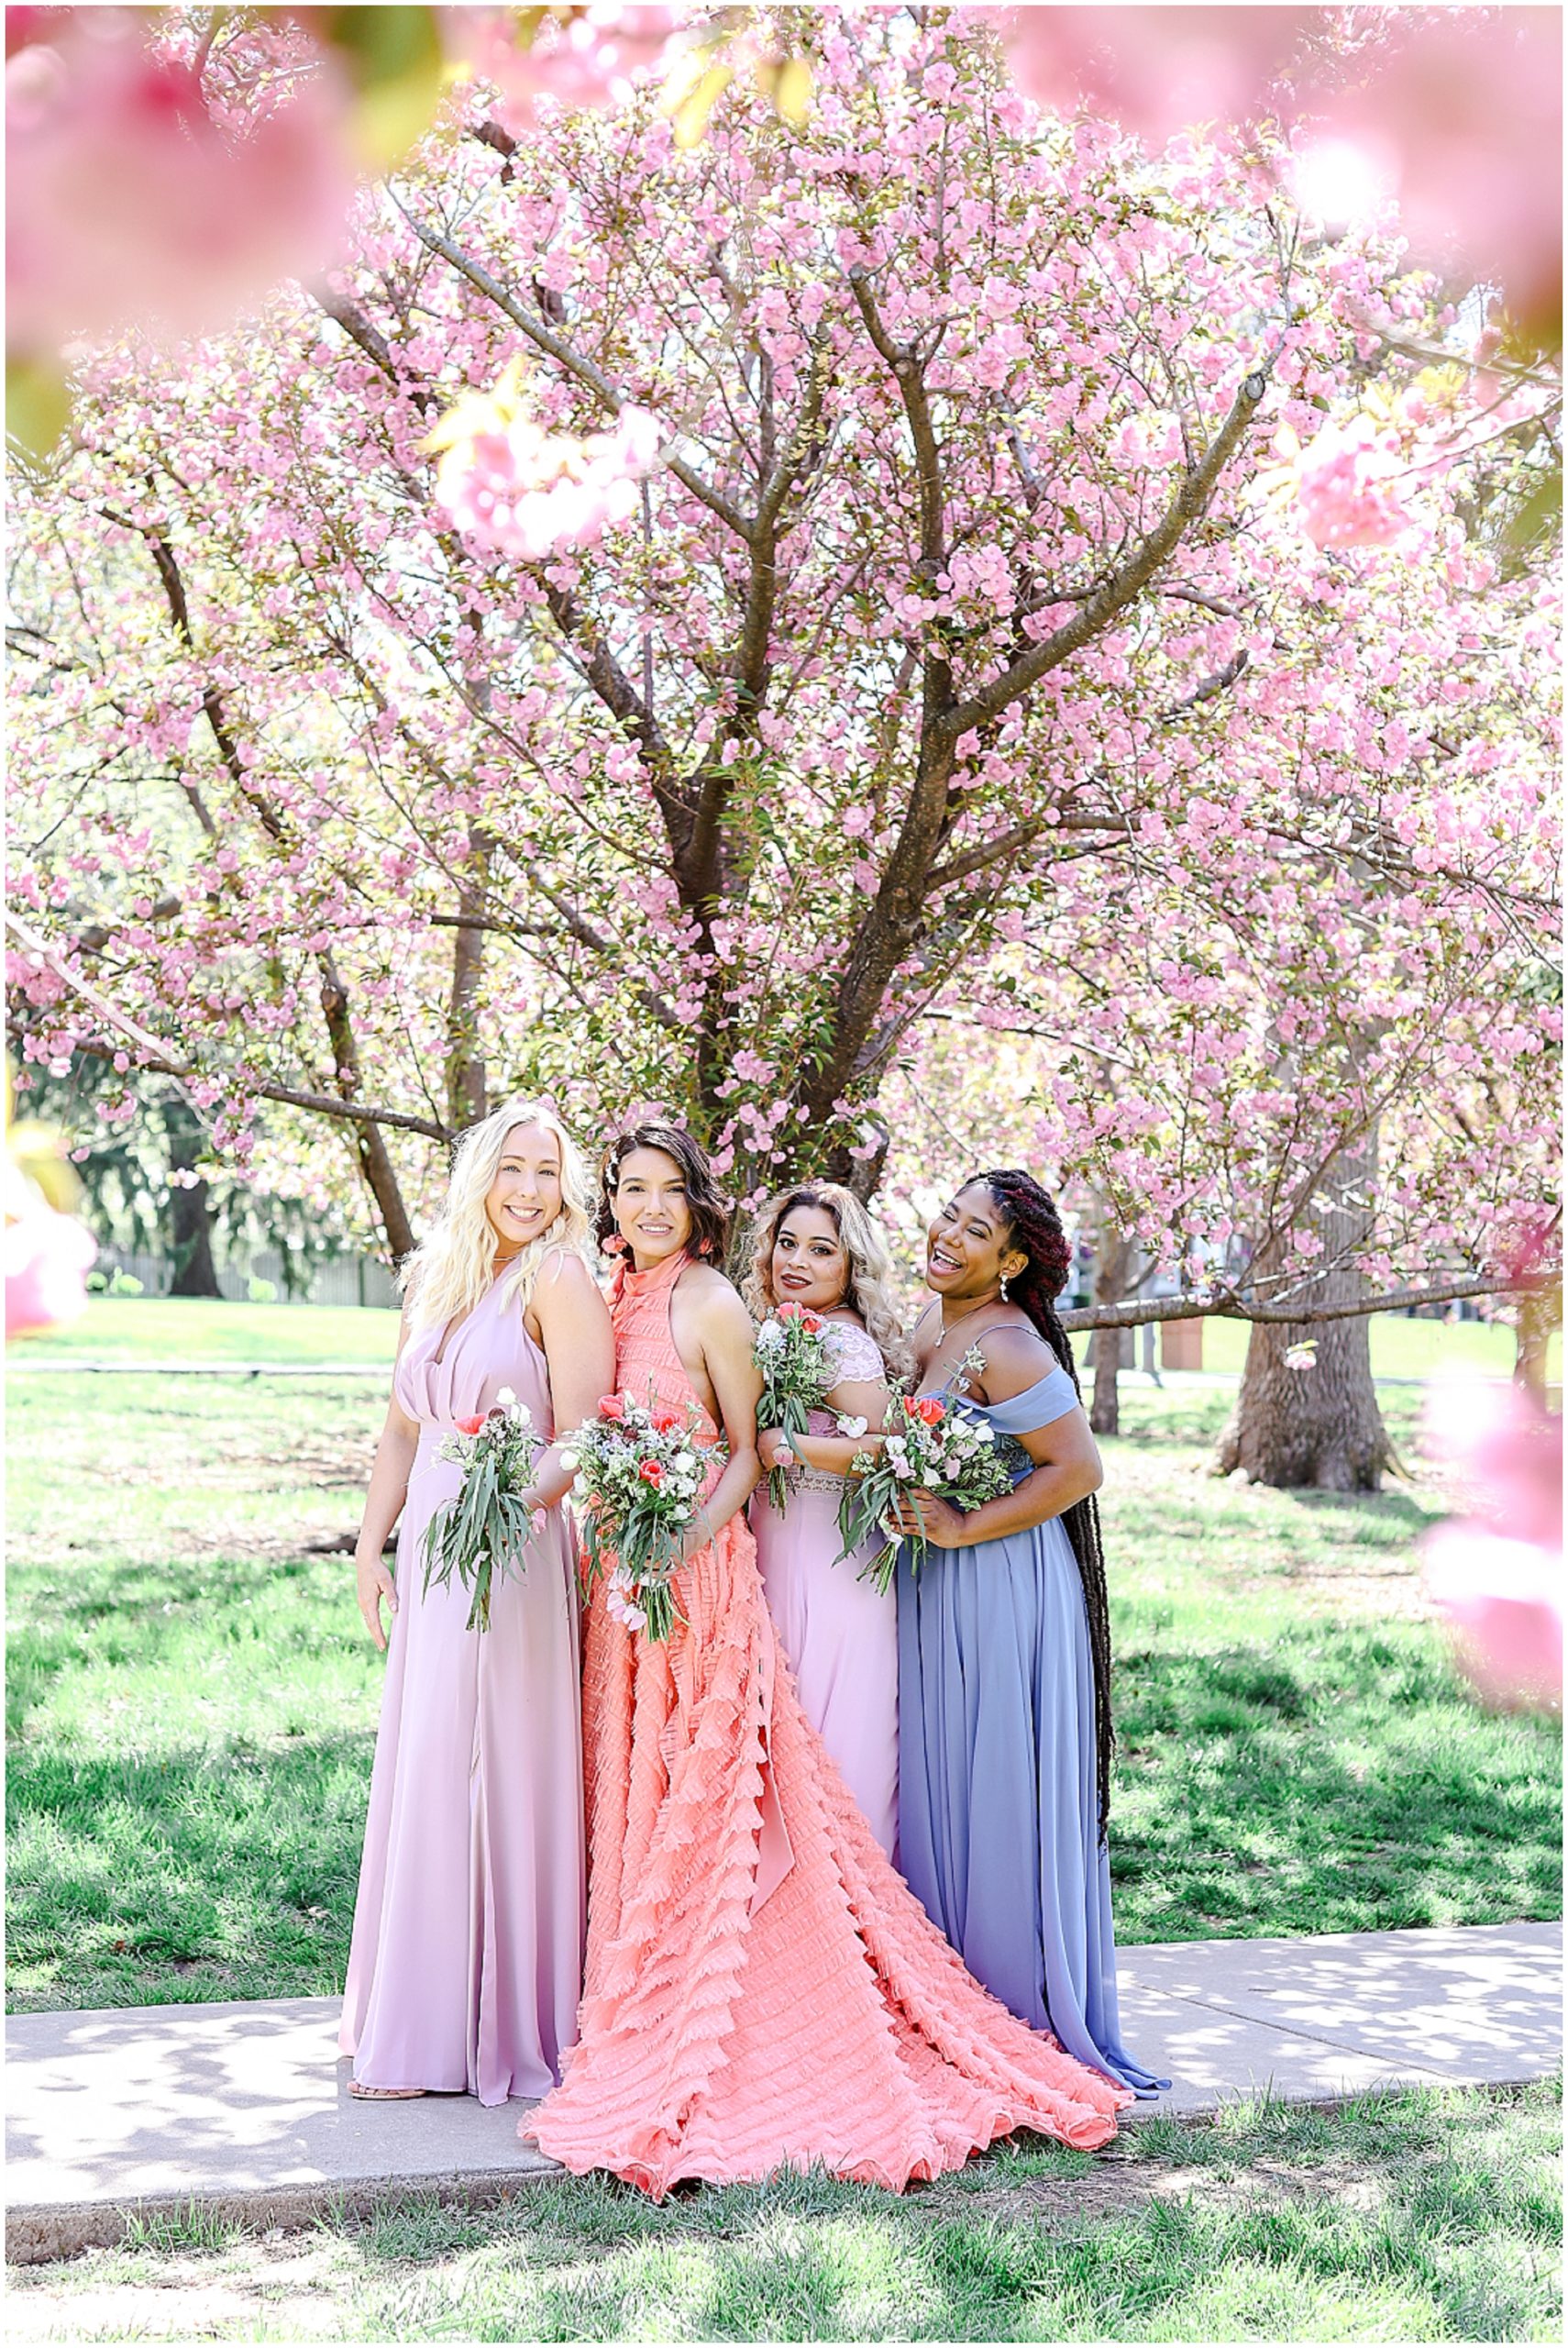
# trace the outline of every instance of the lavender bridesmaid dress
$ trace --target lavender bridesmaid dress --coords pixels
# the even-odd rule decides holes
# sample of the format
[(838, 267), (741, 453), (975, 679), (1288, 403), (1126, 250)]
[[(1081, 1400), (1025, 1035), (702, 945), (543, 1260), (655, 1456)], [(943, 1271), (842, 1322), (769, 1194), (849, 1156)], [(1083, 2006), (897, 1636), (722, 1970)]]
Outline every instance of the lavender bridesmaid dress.
[(468, 1631), (469, 1594), (456, 1584), (424, 1594), (424, 1533), (434, 1510), (459, 1489), (460, 1469), (436, 1456), (439, 1438), (511, 1388), (547, 1439), (554, 1430), (546, 1362), (502, 1278), (446, 1340), (439, 1327), (418, 1331), (406, 1343), (393, 1379), (397, 1401), (421, 1428), (396, 1554), (397, 1611), (392, 1628), (339, 2040), (363, 2085), (475, 2094), (483, 2105), (543, 2096), (558, 2079), (562, 2052), (575, 2042), (585, 1922), (585, 1867), (577, 1595), (572, 1539), (558, 1506), (539, 1520), (522, 1570), (495, 1586), (489, 1631)]
[[(750, 1502), (749, 1518), (769, 1611), (794, 1676), (798, 1699), (885, 1854), (893, 1858), (897, 1833), (898, 1771), (898, 1627), (896, 1597), (856, 1578), (877, 1543), (837, 1561), (842, 1544), (837, 1516), (845, 1479), (801, 1464), (787, 1470), (788, 1505), (780, 1515), (763, 1482)], [(887, 1372), (879, 1350), (870, 1336), (847, 1323), (828, 1324), (840, 1380), (884, 1380)], [(837, 1429), (834, 1412), (815, 1410), (809, 1416), (810, 1432), (832, 1435)]]
[[(1144, 2097), (1168, 2085), (1136, 2062), (1121, 2042), (1108, 1854), (1099, 1830), (1093, 1671), (1080, 1570), (1064, 1525), (1053, 1519), (1018, 1533), (952, 1550), (930, 1547), (917, 1574), (902, 1556), (897, 1578), (900, 1680), (900, 1866), (911, 1888), (975, 1977), (1020, 2019), (1052, 2033), (1066, 2051)], [(1019, 1438), (1078, 1407), (1071, 1378), (1057, 1367), (1022, 1393), (988, 1406), (960, 1396), (956, 1406), (989, 1422), (1016, 1486), (1033, 1468)]]

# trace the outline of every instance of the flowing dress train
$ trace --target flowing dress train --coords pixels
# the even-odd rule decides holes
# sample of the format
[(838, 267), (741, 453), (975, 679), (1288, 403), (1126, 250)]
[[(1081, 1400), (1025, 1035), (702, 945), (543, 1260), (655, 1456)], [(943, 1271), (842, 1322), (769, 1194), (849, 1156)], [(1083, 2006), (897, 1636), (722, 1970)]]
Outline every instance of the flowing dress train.
[(488, 1631), (467, 1630), (469, 1594), (456, 1583), (424, 1593), (424, 1534), (435, 1509), (460, 1489), (461, 1470), (436, 1452), (457, 1419), (487, 1411), (509, 1385), (547, 1440), (554, 1431), (547, 1368), (503, 1274), (456, 1330), (418, 1330), (407, 1340), (394, 1373), (397, 1400), (421, 1427), (398, 1544), (396, 1590), (339, 2041), (365, 2086), (473, 2093), (485, 2105), (545, 2094), (574, 2034), (584, 1932), (584, 1834), (579, 1684), (579, 1615), (573, 1538), (558, 1506), (537, 1517), (522, 1571), (495, 1584)]
[[(606, 2168), (658, 2198), (680, 2177), (734, 2182), (819, 2163), (837, 2176), (896, 2188), (960, 2165), (972, 2152), (1016, 2128), (1032, 2128), (1084, 2148), (1108, 2142), (1128, 2093), (1020, 2023), (974, 1982), (893, 1870), (801, 1711), (771, 1629), (750, 1533), (737, 1516), (682, 1571), (676, 1592), (685, 1621), (666, 1647), (613, 1622), (596, 1589), (588, 1619), (583, 1704), (591, 1867), (587, 1977), (577, 2045), (566, 2057), (561, 2083), (520, 2130), (572, 2171)], [(694, 1399), (669, 1331), (669, 1297), (685, 1264), (679, 1257), (642, 1275), (623, 1271), (613, 1309), (621, 1390), (681, 1408)]]
[[(1108, 1854), (1099, 1828), (1093, 1669), (1080, 1571), (1065, 1526), (1054, 1519), (1015, 1534), (956, 1549), (930, 1548), (917, 1574), (902, 1556), (898, 1576), (900, 1700), (900, 1860), (910, 1885), (973, 1973), (1010, 2011), (1143, 2097), (1169, 2085), (1135, 2063), (1121, 2043)], [(988, 1406), (961, 1396), (958, 1406), (990, 1422), (1018, 1483), (1034, 1466), (1018, 1438), (1078, 1406), (1071, 1378), (1059, 1367), (1020, 1395)]]

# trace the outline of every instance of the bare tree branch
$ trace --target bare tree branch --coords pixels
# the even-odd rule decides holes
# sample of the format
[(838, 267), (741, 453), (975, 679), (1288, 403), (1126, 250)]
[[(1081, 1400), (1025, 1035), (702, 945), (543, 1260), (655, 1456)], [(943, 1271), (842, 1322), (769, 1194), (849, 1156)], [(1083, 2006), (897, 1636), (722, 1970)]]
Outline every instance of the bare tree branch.
[[(134, 1047), (140, 1065), (185, 1083), (222, 1082), (235, 1089), (322, 1116), (358, 1124), (384, 1124), (447, 1143), (452, 1137), (447, 1128), (434, 1121), (382, 1106), (283, 1086), (237, 1070), (204, 1067), (182, 1059), (149, 1031), (121, 1012), (98, 990), (70, 967), (50, 943), (8, 910), (6, 925), (20, 949), (50, 969), (108, 1029)], [(83, 1042), (75, 1047), (92, 1058), (113, 1058), (111, 1047)]]
[[(629, 404), (627, 395), (593, 362), (552, 330), (542, 318), (530, 315), (483, 265), (464, 253), (451, 239), (430, 228), (401, 205), (410, 227), (427, 249), (443, 259), (497, 307), (526, 338), (597, 397), (613, 417)], [(668, 468), (681, 483), (744, 540), (750, 540), (754, 525), (727, 496), (711, 485), (685, 460), (672, 453), (664, 460)]]
[(1270, 1305), (1249, 1301), (1231, 1293), (1204, 1302), (1180, 1296), (1062, 1312), (1059, 1317), (1066, 1329), (1129, 1328), (1156, 1322), (1220, 1318), (1275, 1324), (1305, 1325), (1483, 1296), (1527, 1293), (1532, 1282), (1500, 1275), (1463, 1279), (1421, 1289), (1405, 1289), (1332, 1304)]

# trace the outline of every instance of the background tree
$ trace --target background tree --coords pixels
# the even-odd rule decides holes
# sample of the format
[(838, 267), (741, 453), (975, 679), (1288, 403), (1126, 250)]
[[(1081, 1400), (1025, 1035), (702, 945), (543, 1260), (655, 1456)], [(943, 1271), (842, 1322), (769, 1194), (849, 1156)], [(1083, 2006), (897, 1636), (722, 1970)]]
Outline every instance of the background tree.
[[(1190, 1056), (1226, 947), (1157, 950), (1168, 909), (1245, 901), (1262, 955), (1289, 929), (1310, 1016), (1349, 1038), (1373, 968), (1400, 999), (1432, 977), (1416, 935), (1440, 909), (1444, 952), (1474, 960), (1474, 924), (1537, 872), (1550, 617), (1529, 575), (1508, 595), (1454, 515), (1474, 400), (1462, 375), (1421, 425), (1383, 414), (1316, 545), (1297, 519), (1297, 452), (1417, 371), (1392, 346), (1444, 331), (1431, 282), (1399, 279), (1393, 242), (1318, 235), (1261, 167), (1192, 141), (1158, 169), (1103, 125), (1041, 119), (1011, 89), (992, 43), (935, 11), (845, 21), (797, 10), (814, 87), (802, 131), (738, 83), (687, 152), (648, 99), (514, 143), (480, 89), (359, 218), (354, 257), (315, 309), (282, 296), (248, 334), (163, 365), (113, 352), (90, 372), (72, 454), (27, 501), (15, 542), (22, 734), (17, 973), (29, 1055), (56, 1065), (80, 1047), (177, 1075), (210, 1118), (216, 1149), (265, 1180), (347, 1137), (390, 1253), (409, 1246), (438, 1144), (505, 1083), (553, 1091), (580, 1124), (649, 1097), (690, 1117), (747, 1197), (809, 1162), (871, 1187), (887, 1170), (900, 1065), (928, 1013), (974, 993), (1016, 940), (1080, 986), (1067, 1025), (1104, 1009), (1136, 1037), (1152, 981), (1207, 1102), (1230, 1081)], [(484, 532), (432, 501), (431, 426), (519, 359), (528, 417), (576, 439), (637, 411), (657, 418), (663, 459), (596, 543), (538, 555), (494, 550), (513, 413), (473, 401), (447, 457), (488, 504)], [(1293, 1109), (1268, 1109), (1260, 1044), (1234, 1183), (1279, 1182)], [(1363, 476), (1418, 427), (1442, 451), (1415, 515)], [(1053, 1102), (1066, 1144), (1125, 1134), (1066, 1071)], [(1497, 1207), (1466, 1252), (1484, 1273), (1512, 1203), (1489, 1120), (1476, 1143)], [(1529, 1022), (1487, 1047), (1505, 1085), (1540, 1041)], [(1456, 1228), (1417, 1177), (1408, 1207), (1441, 1252)], [(1151, 1149), (1142, 1221), (1169, 1222), (1170, 1180)], [(1511, 431), (1555, 395), (1509, 383)], [(1286, 1217), (1295, 1299), (1309, 1235)]]

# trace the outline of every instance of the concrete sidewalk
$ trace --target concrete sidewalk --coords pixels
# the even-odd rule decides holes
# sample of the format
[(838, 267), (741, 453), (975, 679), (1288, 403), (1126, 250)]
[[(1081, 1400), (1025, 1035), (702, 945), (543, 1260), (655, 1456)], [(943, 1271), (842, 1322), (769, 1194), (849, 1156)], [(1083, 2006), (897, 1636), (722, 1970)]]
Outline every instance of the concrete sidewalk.
[[(299, 2223), (319, 2210), (364, 2208), (397, 2193), (455, 2187), (491, 2195), (560, 2173), (514, 2133), (525, 2104), (487, 2110), (458, 2096), (376, 2106), (349, 2099), (336, 2046), (337, 2000), (304, 1999), (25, 2015), (7, 2021), (7, 2255), (22, 2262), (56, 2257), (121, 2238), (126, 2216), (198, 2204), (256, 2225)], [(1561, 2064), (1561, 1925), (1523, 1925), (1130, 1947), (1121, 1954), (1124, 2041), (1141, 2060), (1174, 2080), (1173, 2091), (1127, 2115), (1132, 2124), (1154, 2114), (1209, 2115), (1228, 2099), (1265, 2091), (1286, 2100), (1327, 2103), (1368, 2090), (1414, 2085), (1518, 2084), (1553, 2074)]]

